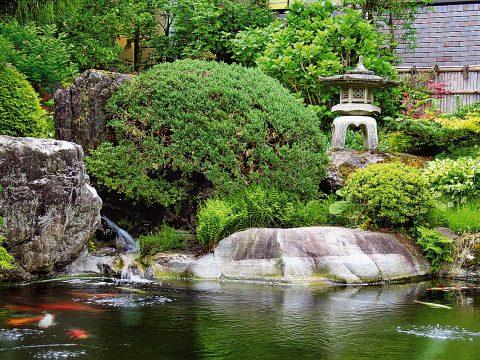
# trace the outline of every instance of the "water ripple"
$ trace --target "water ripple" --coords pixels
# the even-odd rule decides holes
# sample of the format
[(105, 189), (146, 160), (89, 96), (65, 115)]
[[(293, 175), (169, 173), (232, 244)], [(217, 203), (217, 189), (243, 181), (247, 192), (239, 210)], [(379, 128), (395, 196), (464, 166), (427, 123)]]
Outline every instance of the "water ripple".
[(0, 329), (0, 340), (7, 341), (11, 341), (22, 340), (25, 336), (30, 335), (39, 335), (43, 334), (43, 330), (23, 329), (19, 329), (13, 328), (15, 329)]
[(480, 337), (480, 332), (473, 332), (461, 327), (455, 326), (442, 326), (438, 324), (434, 325), (420, 326), (418, 327), (414, 326), (410, 329), (406, 330), (397, 327), (397, 332), (412, 335), (434, 339), (445, 340), (466, 340), (473, 341), (473, 337)]
[(115, 297), (99, 299), (93, 299), (85, 302), (90, 304), (101, 305), (105, 306), (118, 307), (123, 307), (130, 308), (148, 306), (159, 305), (163, 305), (167, 303), (172, 302), (173, 300), (164, 296), (153, 296), (145, 297), (133, 295), (128, 296), (120, 297)]
[(34, 355), (34, 359), (62, 359), (75, 358), (86, 355), (86, 351), (82, 350), (78, 351), (72, 351), (60, 350), (58, 351), (54, 350), (50, 350), (45, 352)]

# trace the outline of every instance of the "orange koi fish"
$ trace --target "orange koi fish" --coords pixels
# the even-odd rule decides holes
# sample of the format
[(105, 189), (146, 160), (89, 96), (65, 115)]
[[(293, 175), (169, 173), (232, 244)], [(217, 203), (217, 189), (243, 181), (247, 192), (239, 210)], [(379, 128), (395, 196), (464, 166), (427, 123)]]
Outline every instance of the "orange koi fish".
[(21, 312), (37, 312), (42, 311), (41, 309), (28, 306), (18, 305), (6, 305), (5, 308)]
[(29, 324), (36, 322), (38, 322), (44, 318), (44, 316), (35, 316), (37, 317), (21, 318), (17, 318), (9, 319), (6, 323), (11, 326), (21, 326)]
[(73, 339), (84, 339), (89, 337), (90, 335), (87, 331), (78, 329), (73, 329), (68, 331), (67, 331), (66, 335)]
[(87, 305), (73, 302), (59, 302), (61, 303), (41, 304), (39, 306), (40, 308), (45, 310), (76, 311), (102, 311), (100, 310), (95, 308)]

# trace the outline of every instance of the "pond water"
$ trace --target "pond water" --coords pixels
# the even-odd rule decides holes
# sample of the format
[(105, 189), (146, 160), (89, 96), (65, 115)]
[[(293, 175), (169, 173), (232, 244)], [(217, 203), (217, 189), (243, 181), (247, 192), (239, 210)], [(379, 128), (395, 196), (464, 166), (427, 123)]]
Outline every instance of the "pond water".
[[(270, 286), (209, 282), (126, 284), (107, 279), (75, 279), (18, 286), (0, 286), (0, 359), (202, 359), (206, 358), (231, 359), (480, 359), (480, 291), (475, 287), (452, 291), (444, 291), (430, 288), (443, 285), (439, 281), (405, 285), (321, 288)], [(55, 316), (54, 325), (44, 320), (41, 328), (38, 321), (46, 312)], [(452, 308), (434, 308), (416, 301), (447, 305)], [(17, 324), (24, 318), (35, 318), (25, 325)], [(446, 285), (467, 286), (464, 282)]]

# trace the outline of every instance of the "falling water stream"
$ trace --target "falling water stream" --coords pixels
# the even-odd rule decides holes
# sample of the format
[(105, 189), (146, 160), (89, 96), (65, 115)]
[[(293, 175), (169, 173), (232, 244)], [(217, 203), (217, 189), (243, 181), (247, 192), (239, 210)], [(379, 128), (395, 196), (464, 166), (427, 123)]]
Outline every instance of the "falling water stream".
[(139, 249), (138, 244), (132, 236), (127, 232), (105, 216), (102, 216), (102, 219), (106, 224), (109, 229), (115, 233), (115, 243), (117, 248), (121, 251), (120, 257), (122, 261), (122, 267), (120, 271), (120, 279), (129, 282), (149, 282), (145, 278), (144, 271), (137, 261), (139, 256)]

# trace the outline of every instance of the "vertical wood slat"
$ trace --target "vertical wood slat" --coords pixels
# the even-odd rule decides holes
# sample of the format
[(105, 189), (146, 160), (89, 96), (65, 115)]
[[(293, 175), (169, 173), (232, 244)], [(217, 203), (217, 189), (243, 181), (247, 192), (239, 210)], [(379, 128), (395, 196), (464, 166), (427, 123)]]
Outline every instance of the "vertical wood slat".
[[(447, 86), (447, 90), (453, 94), (446, 95), (443, 99), (437, 99), (439, 110), (443, 113), (451, 113), (455, 111), (457, 106), (457, 97), (459, 98), (458, 102), (464, 106), (480, 101), (480, 70), (475, 67), (469, 71), (469, 78), (465, 80), (461, 71), (463, 67), (454, 68), (450, 67), (444, 70), (440, 66), (440, 72), (437, 76), (437, 82), (445, 82)], [(399, 68), (400, 76), (401, 79), (412, 76), (412, 74), (403, 68)], [(478, 91), (479, 94), (455, 94), (455, 92), (463, 90), (472, 91)], [(429, 69), (420, 69), (420, 71), (425, 71)]]

